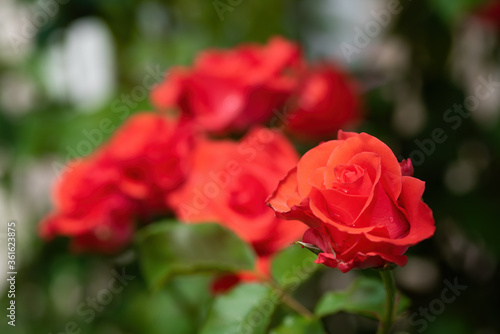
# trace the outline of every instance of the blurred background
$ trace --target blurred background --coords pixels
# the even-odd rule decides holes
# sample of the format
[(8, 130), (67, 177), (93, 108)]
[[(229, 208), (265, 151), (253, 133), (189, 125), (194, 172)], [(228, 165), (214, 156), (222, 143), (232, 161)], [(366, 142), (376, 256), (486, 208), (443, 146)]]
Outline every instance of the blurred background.
[[(156, 295), (147, 290), (139, 275), (132, 250), (116, 258), (68, 254), (65, 242), (43, 243), (37, 235), (37, 223), (50, 210), (50, 187), (70, 159), (91, 153), (131, 113), (151, 109), (148, 95), (152, 85), (161, 81), (166, 70), (173, 65), (189, 65), (199, 50), (214, 47), (231, 47), (243, 42), (265, 42), (273, 35), (282, 35), (301, 44), (308, 59), (329, 59), (351, 73), (360, 81), (366, 118), (358, 129), (376, 136), (388, 144), (399, 158), (411, 157), (415, 166), (415, 176), (426, 181), (425, 201), (433, 209), (437, 227), (436, 236), (409, 251), (409, 264), (395, 272), (398, 285), (412, 301), (410, 314), (440, 298), (448, 280), (468, 287), (439, 314), (427, 322), (424, 333), (500, 333), (500, 273), (499, 269), (500, 241), (500, 10), (497, 2), (473, 0), (371, 0), (279, 0), (271, 1), (237, 0), (204, 1), (78, 0), (0, 0), (0, 222), (0, 249), (7, 249), (7, 221), (17, 221), (16, 328), (8, 326), (4, 314), (0, 326), (0, 333), (148, 333), (196, 333), (195, 320), (201, 318), (194, 306), (208, 301), (204, 278), (177, 279)], [(80, 305), (98, 294), (114, 274), (113, 267), (137, 276), (101, 310), (90, 311)], [(318, 291), (346, 287), (357, 273), (341, 274), (335, 270), (316, 274), (311, 285)], [(370, 333), (362, 323), (342, 314), (325, 319), (327, 327), (339, 333)], [(1, 309), (6, 313), (7, 299), (6, 269), (0, 269)], [(423, 327), (409, 324), (408, 319), (398, 324), (400, 330), (415, 332)], [(465, 105), (473, 112), (448, 112)], [(7, 255), (1, 255), (0, 268), (7, 268)], [(176, 293), (184, 290), (184, 298), (180, 306)]]

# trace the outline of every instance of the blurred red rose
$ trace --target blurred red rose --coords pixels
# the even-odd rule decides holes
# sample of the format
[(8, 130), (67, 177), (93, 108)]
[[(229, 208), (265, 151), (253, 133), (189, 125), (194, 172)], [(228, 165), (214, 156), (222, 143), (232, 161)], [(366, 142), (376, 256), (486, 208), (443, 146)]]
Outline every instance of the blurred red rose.
[(491, 0), (481, 5), (477, 11), (476, 16), (482, 20), (494, 26), (498, 29), (500, 29), (500, 0)]
[(402, 266), (406, 264), (407, 258), (404, 254), (408, 248), (433, 235), (435, 228), (431, 210), (421, 199), (425, 186), (423, 182), (409, 175), (413, 170), (409, 161), (404, 162), (400, 165), (389, 147), (379, 140), (365, 133), (358, 134), (339, 131), (338, 139), (323, 143), (306, 153), (269, 198), (268, 202), (280, 218), (301, 220), (311, 228), (303, 236), (303, 241), (317, 246), (321, 251), (316, 262), (332, 267), (338, 267), (343, 273), (355, 268), (382, 268), (394, 264)]
[(292, 102), (288, 107), (289, 113), (286, 125), (286, 131), (302, 139), (314, 141), (327, 139), (331, 139), (338, 130), (357, 121), (360, 117), (360, 97), (358, 93), (356, 84), (353, 79), (332, 64), (323, 63), (312, 67), (305, 71), (299, 85), (296, 95), (292, 98)]
[(202, 52), (196, 60), (193, 68), (175, 68), (171, 70), (165, 81), (156, 87), (151, 94), (152, 103), (160, 110), (179, 108), (182, 113), (183, 117), (193, 118), (204, 129), (209, 132), (222, 133), (229, 131), (242, 131), (258, 123), (266, 122), (272, 117), (274, 109), (281, 108), (289, 97), (296, 84), (296, 78), (289, 73), (300, 64), (300, 51), (298, 46), (281, 38), (276, 37), (270, 40), (267, 45), (261, 46), (250, 44), (229, 50), (211, 50)]
[(233, 231), (242, 239), (252, 245), (260, 259), (259, 273), (269, 275), (268, 257), (298, 239), (306, 229), (299, 221), (285, 222), (275, 218), (273, 211), (266, 206), (265, 201), (274, 188), (276, 183), (297, 163), (298, 157), (292, 145), (281, 135), (269, 129), (259, 128), (251, 131), (239, 142), (205, 140), (198, 144), (193, 154), (193, 164), (188, 181), (168, 197), (180, 220), (190, 223), (217, 222)]
[(180, 124), (154, 113), (140, 113), (131, 117), (115, 134), (108, 143), (89, 157), (74, 162), (65, 172), (56, 186), (54, 194), (55, 209), (41, 224), (41, 235), (48, 239), (58, 235), (72, 237), (72, 247), (78, 251), (95, 251), (105, 253), (112, 253), (118, 251), (130, 242), (136, 220), (149, 220), (170, 210), (164, 200), (167, 193), (173, 190), (182, 183), (188, 171), (188, 156), (193, 140), (193, 133), (188, 124)]
[(234, 274), (235, 273), (223, 274), (217, 277), (213, 282), (211, 288), (211, 292), (215, 295), (222, 294), (227, 292), (237, 285), (241, 283), (250, 282), (254, 282), (259, 280), (265, 277), (270, 275), (271, 261), (271, 256), (259, 256), (256, 261), (256, 267), (254, 271), (244, 271)]
[(184, 180), (189, 170), (189, 160), (190, 152), (194, 143), (194, 130), (188, 122), (179, 122), (154, 113), (139, 113), (131, 117), (113, 136), (104, 150), (103, 158), (110, 167), (116, 168), (119, 174), (117, 180), (119, 189), (126, 195), (138, 201), (139, 209), (144, 216), (149, 217), (170, 211), (165, 202), (165, 195), (180, 185)]
[(121, 249), (130, 241), (135, 223), (133, 216), (135, 209), (135, 203), (120, 192), (115, 181), (118, 175), (117, 171), (106, 167), (102, 162), (102, 155), (98, 154), (89, 158), (75, 161), (63, 175), (54, 192), (55, 210), (42, 221), (40, 227), (41, 236), (47, 240), (59, 235), (72, 237), (72, 249), (77, 252), (84, 251), (93, 251), (103, 253), (113, 253)]

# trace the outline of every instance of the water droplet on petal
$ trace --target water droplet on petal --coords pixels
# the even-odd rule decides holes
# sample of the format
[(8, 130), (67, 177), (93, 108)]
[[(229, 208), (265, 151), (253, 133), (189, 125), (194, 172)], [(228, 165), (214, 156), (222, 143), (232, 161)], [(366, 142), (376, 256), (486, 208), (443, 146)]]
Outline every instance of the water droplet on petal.
[(394, 222), (394, 218), (392, 217), (393, 216), (389, 217), (389, 220), (391, 223)]

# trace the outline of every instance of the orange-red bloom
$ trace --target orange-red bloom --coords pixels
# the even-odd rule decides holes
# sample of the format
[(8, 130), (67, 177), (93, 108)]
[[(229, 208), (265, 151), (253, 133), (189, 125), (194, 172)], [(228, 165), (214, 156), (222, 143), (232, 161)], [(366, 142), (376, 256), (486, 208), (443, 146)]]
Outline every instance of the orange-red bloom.
[(180, 220), (190, 223), (217, 222), (233, 231), (242, 239), (252, 245), (259, 257), (258, 267), (261, 274), (269, 274), (269, 257), (298, 239), (307, 228), (299, 221), (285, 222), (275, 217), (273, 211), (266, 206), (265, 200), (273, 190), (276, 184), (298, 161), (298, 157), (292, 145), (279, 133), (263, 128), (251, 130), (240, 142), (228, 141), (215, 141), (205, 140), (198, 144), (193, 154), (193, 165), (188, 179), (178, 190), (169, 196), (169, 201)]
[(316, 262), (332, 267), (338, 267), (341, 271), (346, 272), (354, 268), (381, 268), (391, 264), (403, 266), (408, 260), (404, 254), (408, 248), (433, 235), (435, 228), (431, 210), (421, 199), (424, 189), (424, 182), (410, 176), (413, 170), (409, 161), (405, 161), (400, 165), (393, 153), (383, 142), (365, 133), (358, 134), (339, 131), (338, 139), (323, 143), (306, 153), (299, 162), (296, 168), (292, 169), (268, 200), (269, 205), (275, 210), (278, 217), (286, 219), (301, 220), (310, 227), (303, 237), (303, 241), (317, 246), (321, 251)]

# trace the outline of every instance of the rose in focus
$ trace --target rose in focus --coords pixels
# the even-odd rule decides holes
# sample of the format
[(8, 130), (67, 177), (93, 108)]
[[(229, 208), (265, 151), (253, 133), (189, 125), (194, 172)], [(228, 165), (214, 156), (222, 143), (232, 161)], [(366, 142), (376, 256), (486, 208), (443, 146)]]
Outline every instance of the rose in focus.
[(338, 139), (323, 143), (306, 153), (297, 164), (279, 184), (274, 192), (268, 199), (268, 203), (275, 211), (278, 218), (300, 220), (310, 228), (304, 233), (303, 242), (314, 245), (321, 250), (316, 261), (345, 272), (355, 268), (382, 268), (394, 265), (404, 266), (408, 260), (404, 254), (408, 248), (432, 236), (435, 230), (434, 220), (430, 209), (421, 199), (425, 186), (424, 182), (411, 176), (413, 169), (409, 160), (399, 163), (390, 148), (376, 138), (365, 133), (358, 134), (339, 131)]

